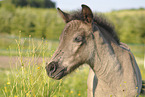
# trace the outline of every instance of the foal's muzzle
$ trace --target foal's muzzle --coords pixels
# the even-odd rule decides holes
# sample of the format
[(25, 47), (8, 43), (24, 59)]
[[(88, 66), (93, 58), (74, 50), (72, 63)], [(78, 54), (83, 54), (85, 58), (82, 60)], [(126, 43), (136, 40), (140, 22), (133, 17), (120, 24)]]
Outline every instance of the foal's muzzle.
[(54, 62), (54, 61), (50, 63), (45, 67), (47, 72), (48, 76), (52, 78), (60, 80), (58, 79), (61, 79), (64, 75), (65, 77), (65, 73), (66, 69), (64, 67), (60, 67), (58, 63), (59, 62)]

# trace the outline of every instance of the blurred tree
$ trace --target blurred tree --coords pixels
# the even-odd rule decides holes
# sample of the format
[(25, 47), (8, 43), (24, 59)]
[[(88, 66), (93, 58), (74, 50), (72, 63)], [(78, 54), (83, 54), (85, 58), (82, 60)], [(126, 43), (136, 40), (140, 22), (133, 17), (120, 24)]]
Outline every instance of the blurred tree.
[(55, 7), (55, 3), (49, 0), (44, 0), (44, 7), (47, 8), (54, 8)]
[(12, 3), (17, 6), (23, 6), (21, 7), (28, 6), (39, 8), (55, 8), (55, 2), (53, 2), (50, 0), (12, 0)]
[(23, 6), (21, 7), (28, 5), (28, 4), (27, 0), (11, 0), (13, 1), (11, 2), (17, 6)]
[(2, 1), (0, 1), (0, 6), (1, 8)]

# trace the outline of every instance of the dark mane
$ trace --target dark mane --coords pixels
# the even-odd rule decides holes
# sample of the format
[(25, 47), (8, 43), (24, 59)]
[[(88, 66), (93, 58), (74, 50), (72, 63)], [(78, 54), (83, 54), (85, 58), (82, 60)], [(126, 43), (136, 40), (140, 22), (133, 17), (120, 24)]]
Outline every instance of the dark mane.
[[(94, 17), (94, 19), (93, 19), (95, 23), (96, 23), (103, 28), (109, 32), (109, 35), (110, 33), (112, 37), (113, 35), (113, 37), (117, 42), (119, 45), (120, 43), (119, 39), (116, 33), (113, 25), (109, 22), (108, 21), (103, 15), (95, 14)], [(71, 17), (70, 21), (73, 20), (80, 20), (84, 21), (83, 15), (81, 11), (76, 11), (71, 13)]]

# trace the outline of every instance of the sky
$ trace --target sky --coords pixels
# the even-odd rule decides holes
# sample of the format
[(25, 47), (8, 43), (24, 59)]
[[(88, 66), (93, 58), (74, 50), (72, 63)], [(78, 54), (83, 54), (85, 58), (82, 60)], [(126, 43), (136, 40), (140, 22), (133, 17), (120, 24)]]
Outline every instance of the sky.
[(138, 8), (142, 7), (145, 8), (145, 0), (51, 0), (55, 2), (56, 2), (56, 7), (58, 7), (62, 9), (63, 10), (69, 11), (79, 9), (81, 8), (81, 4), (85, 4), (89, 6), (93, 11), (100, 12), (109, 12), (113, 10), (128, 9), (134, 8)]

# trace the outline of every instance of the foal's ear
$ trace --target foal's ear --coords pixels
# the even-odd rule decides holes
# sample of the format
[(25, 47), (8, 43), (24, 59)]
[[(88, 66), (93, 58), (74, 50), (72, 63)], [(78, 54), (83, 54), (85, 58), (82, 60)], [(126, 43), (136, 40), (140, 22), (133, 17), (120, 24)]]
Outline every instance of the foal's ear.
[(88, 23), (92, 23), (93, 19), (93, 14), (90, 8), (86, 5), (82, 4), (82, 12), (84, 20)]
[(68, 23), (70, 20), (70, 15), (64, 12), (59, 8), (57, 8), (58, 11), (61, 16), (66, 23)]

